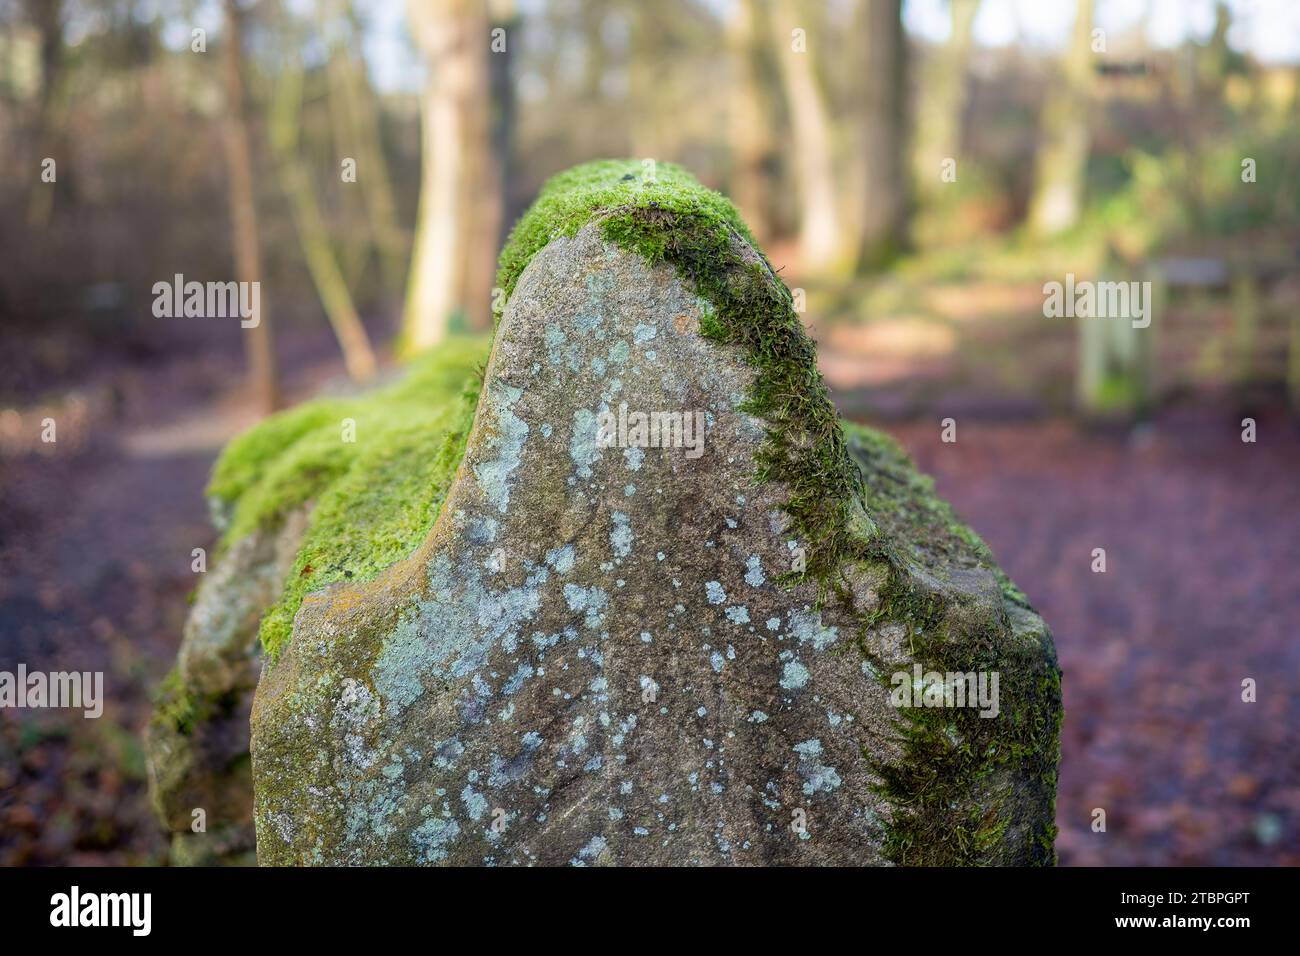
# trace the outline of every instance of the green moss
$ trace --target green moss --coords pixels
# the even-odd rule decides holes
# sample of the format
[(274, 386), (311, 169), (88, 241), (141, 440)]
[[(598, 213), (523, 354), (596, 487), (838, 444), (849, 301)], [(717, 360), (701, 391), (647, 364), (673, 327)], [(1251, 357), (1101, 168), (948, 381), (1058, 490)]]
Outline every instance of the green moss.
[[(480, 339), (449, 339), (432, 353), (414, 363), (401, 383), (357, 398), (316, 400), (271, 418), (231, 443), (217, 464), (208, 493), (234, 509), (223, 547), (255, 529), (274, 528), (296, 509), (311, 505), (309, 521), (293, 568), (280, 595), (261, 621), (260, 638), (274, 660), (291, 633), (293, 619), (305, 595), (341, 579), (365, 581), (412, 552), (430, 529), (461, 460), (475, 408), (488, 343)], [(344, 419), (355, 421), (355, 441), (343, 441)]]
[(1141, 406), (1142, 394), (1140, 384), (1131, 377), (1116, 373), (1112, 373), (1104, 378), (1090, 402), (1091, 410), (1102, 413), (1131, 411)]
[(1027, 598), (1003, 571), (985, 542), (956, 516), (950, 505), (935, 493), (933, 480), (920, 472), (896, 441), (883, 433), (852, 423), (844, 423), (850, 453), (866, 477), (865, 492), (868, 510), (886, 532), (879, 540), (893, 543), (890, 552), (882, 556), (895, 566), (908, 562), (933, 570), (941, 566), (977, 566), (987, 568), (996, 576), (1005, 599), (1026, 608), (1030, 607)]
[[(1000, 714), (986, 719), (975, 708), (904, 708), (898, 728), (904, 759), (893, 764), (868, 757), (895, 812), (886, 832), (885, 852), (896, 863), (916, 865), (966, 865), (1017, 862), (1053, 864), (1055, 829), (1050, 812), (1042, 832), (1028, 835), (1029, 858), (1003, 859), (1001, 839), (1011, 820), (1025, 816), (1016, 801), (1045, 802), (1054, 809), (1061, 712), (1060, 674), (1047, 632), (1015, 635), (1011, 621), (999, 613), (973, 629), (939, 598), (914, 585), (913, 567), (939, 576), (961, 567), (980, 567), (994, 573), (1004, 600), (1027, 609), (1028, 603), (997, 565), (987, 545), (960, 521), (892, 439), (856, 425), (847, 425), (850, 450), (863, 469), (868, 510), (887, 533), (866, 550), (888, 570), (877, 609), (863, 622), (864, 630), (888, 622), (903, 624), (912, 656), (925, 670), (943, 673), (999, 672)], [(861, 641), (859, 645), (888, 689), (891, 669)], [(1013, 790), (1005, 781), (1010, 777), (1020, 782)]]
[(187, 737), (206, 715), (207, 709), (202, 698), (185, 684), (178, 667), (173, 667), (160, 684), (156, 692), (152, 721)]
[(673, 164), (659, 163), (651, 167), (638, 160), (603, 160), (574, 167), (549, 179), (534, 202), (513, 229), (501, 253), (497, 283), (508, 299), (531, 258), (557, 236), (573, 236), (600, 211), (635, 208), (658, 209), (674, 215), (690, 214), (736, 231), (757, 248), (734, 206), (722, 196), (701, 186), (687, 171)]
[(150, 723), (166, 730), (187, 737), (213, 719), (230, 716), (240, 705), (242, 691), (236, 688), (226, 692), (214, 694), (206, 693), (187, 684), (178, 666), (174, 666), (165, 676), (154, 692), (152, 713)]

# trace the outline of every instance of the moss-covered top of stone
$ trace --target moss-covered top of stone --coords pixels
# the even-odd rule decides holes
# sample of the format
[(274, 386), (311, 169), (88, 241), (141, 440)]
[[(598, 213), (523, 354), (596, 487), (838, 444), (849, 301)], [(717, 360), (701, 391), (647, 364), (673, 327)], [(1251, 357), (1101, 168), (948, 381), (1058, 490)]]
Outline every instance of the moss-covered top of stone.
[(319, 399), (271, 417), (233, 441), (218, 460), (208, 491), (219, 511), (229, 511), (229, 524), (223, 529), (222, 548), (255, 530), (275, 527), (296, 509), (310, 507), (309, 522), (293, 569), (277, 601), (264, 616), (259, 631), (263, 646), (274, 658), (290, 636), (293, 618), (304, 596), (337, 580), (365, 581), (410, 554), (429, 531), (458, 467), (472, 420), (488, 346), (487, 340), (453, 338), (414, 362), (401, 382), (359, 397)]
[(598, 222), (605, 239), (642, 256), (649, 263), (667, 262), (710, 307), (699, 331), (714, 341), (741, 346), (757, 373), (744, 409), (767, 421), (767, 437), (758, 457), (759, 479), (782, 482), (789, 494), (785, 506), (802, 538), (809, 542), (807, 567), (801, 576), (826, 584), (849, 548), (850, 536), (872, 533), (871, 520), (861, 512), (861, 479), (848, 453), (839, 420), (817, 366), (815, 348), (796, 314), (790, 292), (774, 273), (733, 204), (676, 165), (633, 160), (606, 160), (581, 165), (552, 178), (514, 229), (502, 253), (498, 281), (508, 300), (522, 271), (540, 249), (557, 236), (572, 236), (589, 222)]
[(520, 276), (535, 254), (557, 236), (573, 236), (601, 212), (636, 209), (659, 210), (669, 214), (688, 215), (719, 228), (732, 229), (757, 249), (756, 243), (733, 204), (723, 196), (702, 186), (690, 173), (675, 164), (630, 160), (599, 160), (577, 166), (548, 179), (533, 204), (513, 228), (499, 260), (498, 284), (508, 301)]

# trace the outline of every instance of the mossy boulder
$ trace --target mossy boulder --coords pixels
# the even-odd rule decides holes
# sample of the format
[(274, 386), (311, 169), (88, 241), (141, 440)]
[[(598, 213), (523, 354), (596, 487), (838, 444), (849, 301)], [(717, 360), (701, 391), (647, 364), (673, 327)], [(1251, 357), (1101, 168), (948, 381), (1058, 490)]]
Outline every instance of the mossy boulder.
[[(1050, 864), (1061, 683), (1048, 628), (890, 439), (838, 420), (787, 291), (727, 201), (674, 167), (608, 162), (581, 167), (551, 181), (502, 254), (503, 313), (481, 382), (472, 349), (453, 343), (396, 389), (352, 405), (316, 403), (262, 425), (227, 452), (215, 482), (238, 538), (277, 527), (297, 508), (310, 509), (299, 553), (260, 627), (268, 655), (252, 711), (252, 753), (258, 857), (262, 864)], [(924, 674), (997, 676), (994, 706), (919, 706), (935, 684), (911, 676), (917, 664)], [(637, 431), (638, 413), (659, 424), (657, 435)], [(342, 419), (354, 419), (355, 442), (345, 442)]]
[[(287, 637), (302, 596), (335, 580), (364, 579), (405, 556), (427, 532), (461, 456), (479, 385), (478, 369), (488, 352), (485, 340), (453, 339), (439, 353), (417, 361), (398, 384), (365, 395), (318, 400), (276, 415), (231, 443), (219, 459), (209, 489), (211, 511), (222, 536), (218, 553), (197, 588), (175, 666), (163, 683), (145, 736), (151, 798), (156, 815), (172, 837), (171, 859), (174, 864), (248, 864), (255, 861), (249, 719), (264, 648), (272, 653)], [(345, 424), (366, 437), (364, 442), (343, 442)], [(202, 829), (197, 831), (195, 810), (201, 810)]]

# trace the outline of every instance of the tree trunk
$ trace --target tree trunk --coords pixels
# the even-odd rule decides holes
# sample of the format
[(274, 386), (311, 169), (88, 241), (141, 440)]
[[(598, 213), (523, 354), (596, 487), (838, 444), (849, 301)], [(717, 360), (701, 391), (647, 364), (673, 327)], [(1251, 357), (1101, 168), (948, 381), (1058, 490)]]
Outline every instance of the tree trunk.
[(279, 80), (271, 113), (271, 137), (283, 187), (289, 200), (296, 229), (312, 279), (340, 346), (349, 375), (354, 381), (363, 382), (373, 377), (377, 365), (366, 332), (357, 313), (352, 297), (334, 254), (311, 179), (299, 153), (303, 73), (297, 50), (288, 51), (284, 71)]
[(358, 40), (360, 30), (351, 0), (336, 0), (337, 6), (332, 22), (332, 49), (329, 62), (332, 110), (336, 96), (338, 104), (337, 120), (341, 139), (348, 149), (340, 154), (355, 158), (357, 165), (357, 183), (360, 187), (374, 244), (378, 251), (384, 291), (391, 294), (400, 288), (406, 255), (406, 241), (398, 222), (390, 174), (383, 149), (376, 97), (368, 79)]
[(769, 46), (764, 42), (770, 31), (764, 9), (758, 0), (736, 0), (728, 26), (728, 40), (737, 75), (731, 85), (730, 138), (733, 149), (730, 194), (759, 243), (767, 242), (772, 236), (773, 171), (777, 150), (772, 132), (774, 125), (773, 109), (765, 92), (767, 80), (765, 52)]
[(408, 0), (413, 35), (424, 54), (429, 75), (422, 99), (422, 159), (421, 190), (403, 326), (403, 350), (414, 352), (434, 346), (445, 337), (456, 314), (471, 326), (482, 327), (490, 322), (492, 269), (500, 217), (500, 198), (489, 137), (489, 33), (483, 0)]
[(866, 184), (866, 203), (863, 212), (858, 253), (858, 271), (871, 271), (892, 260), (905, 245), (909, 198), (908, 176), (905, 162), (907, 133), (906, 43), (901, 20), (901, 0), (861, 0), (859, 34), (865, 45), (865, 74), (862, 92), (865, 107), (863, 119), (863, 172)]
[(946, 159), (956, 159), (960, 151), (962, 124), (967, 98), (966, 77), (972, 48), (973, 26), (981, 0), (950, 0), (951, 36), (946, 46), (935, 54), (935, 60), (928, 72), (928, 91), (922, 95), (922, 106), (919, 111), (917, 183), (929, 195), (943, 184), (943, 164)]
[(603, 33), (606, 13), (605, 4), (586, 0), (580, 4), (579, 14), (582, 39), (583, 75), (582, 88), (585, 96), (593, 103), (603, 96), (604, 79), (608, 65), (607, 51)]
[[(244, 107), (244, 90), (241, 72), (242, 48), (241, 14), (236, 0), (224, 0), (226, 33), (224, 59), (227, 102), (226, 134), (223, 138), (229, 174), (228, 192), (233, 232), (233, 250), (238, 282), (260, 282), (261, 269), (260, 248), (253, 182), (253, 164)], [(268, 414), (280, 404), (279, 385), (266, 297), (261, 295), (258, 325), (240, 331), (244, 334), (249, 367), (249, 379), (258, 406)]]
[(471, 290), (486, 290), (485, 308), (468, 312), (467, 327), (474, 331), (486, 332), (493, 327), (496, 298), (492, 293), (495, 282), (497, 262), (502, 243), (506, 185), (513, 146), (515, 99), (511, 64), (517, 42), (520, 19), (515, 12), (514, 0), (488, 0), (489, 31), (501, 30), (505, 32), (493, 39), (502, 41), (489, 49), (482, 121), (485, 131), (477, 142), (481, 151), (475, 162), (477, 177), (475, 212), (470, 240), (473, 244), (471, 256), (467, 263), (466, 287)]
[(1073, 227), (1081, 216), (1090, 140), (1088, 112), (1092, 72), (1091, 32), (1092, 28), (1093, 0), (1078, 0), (1076, 19), (1070, 47), (1067, 53), (1062, 81), (1052, 87), (1044, 104), (1040, 123), (1042, 142), (1039, 148), (1036, 166), (1036, 190), (1030, 206), (1029, 223), (1032, 231), (1039, 236), (1052, 236)]
[(629, 132), (631, 153), (635, 159), (667, 160), (675, 157), (678, 140), (673, 116), (665, 91), (671, 88), (665, 81), (665, 63), (668, 59), (671, 44), (668, 26), (669, 18), (674, 15), (671, 5), (660, 0), (659, 4), (643, 2), (635, 4), (628, 69), (628, 94), (632, 113)]
[[(72, 165), (66, 161), (65, 138), (60, 112), (64, 104), (64, 74), (65, 52), (63, 38), (64, 0), (26, 0), (28, 18), (37, 29), (40, 39), (40, 87), (35, 99), (31, 141), (37, 148), (37, 164), (48, 157), (63, 165), (57, 170), (66, 191)], [(53, 185), (42, 181), (38, 165), (31, 178), (27, 202), (27, 225), (34, 230), (45, 229), (51, 218), (55, 190)]]
[[(791, 119), (795, 174), (800, 202), (799, 250), (803, 273), (812, 275), (832, 271), (843, 258), (842, 229), (836, 203), (830, 120), (825, 96), (818, 83), (811, 58), (817, 54), (811, 48), (817, 39), (811, 35), (812, 18), (806, 7), (791, 0), (777, 0), (772, 23), (773, 39)], [(797, 29), (803, 30), (801, 45), (792, 32)]]

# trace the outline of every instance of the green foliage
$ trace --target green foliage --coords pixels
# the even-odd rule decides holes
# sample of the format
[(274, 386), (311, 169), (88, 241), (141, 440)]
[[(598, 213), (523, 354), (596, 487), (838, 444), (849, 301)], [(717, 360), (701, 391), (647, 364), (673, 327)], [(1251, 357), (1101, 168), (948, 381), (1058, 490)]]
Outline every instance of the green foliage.
[[(1082, 229), (1111, 237), (1121, 246), (1137, 254), (1160, 250), (1194, 239), (1198, 242), (1300, 222), (1300, 191), (1288, 187), (1300, 170), (1295, 158), (1300, 140), (1290, 129), (1277, 133), (1230, 137), (1207, 142), (1190, 151), (1172, 147), (1157, 153), (1132, 149), (1113, 161), (1109, 178), (1113, 183), (1090, 208)], [(1254, 159), (1256, 182), (1242, 181), (1244, 159)]]

